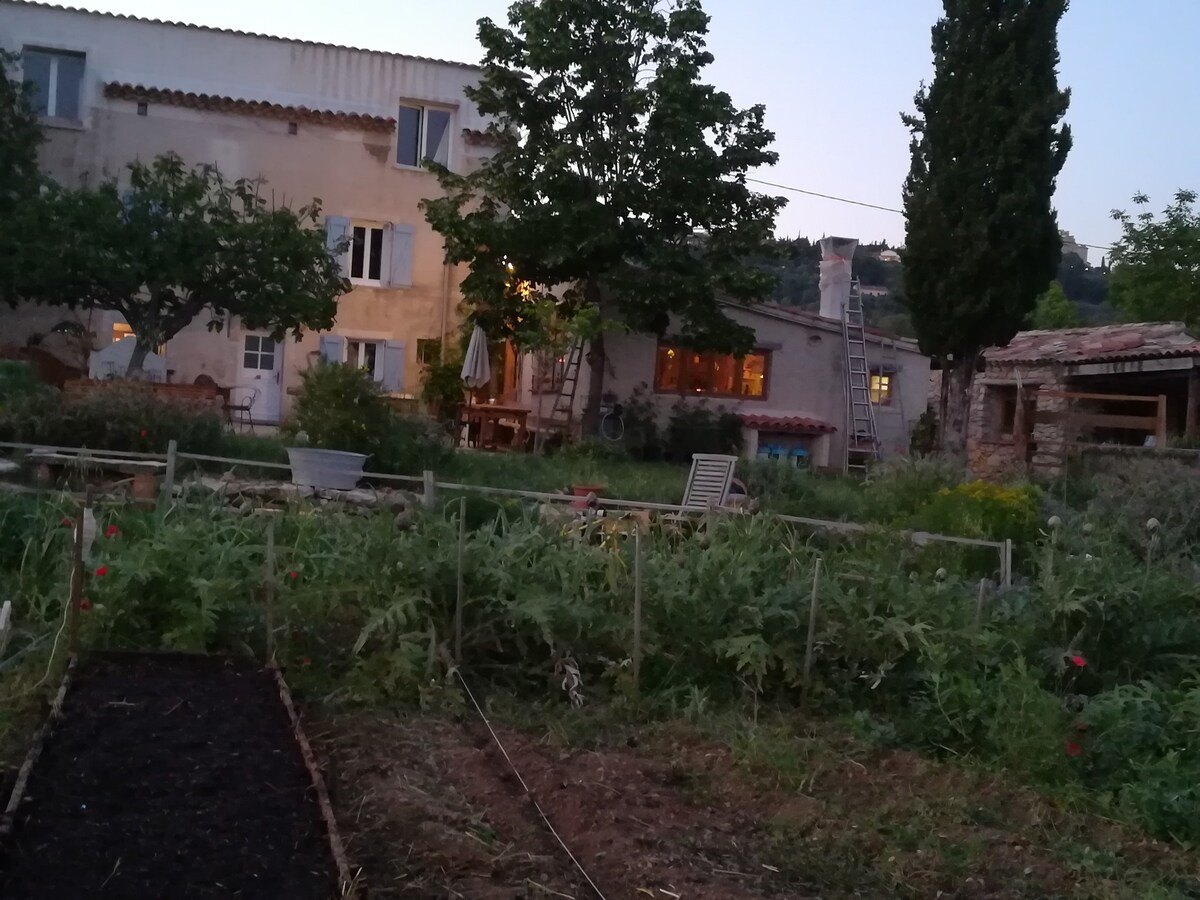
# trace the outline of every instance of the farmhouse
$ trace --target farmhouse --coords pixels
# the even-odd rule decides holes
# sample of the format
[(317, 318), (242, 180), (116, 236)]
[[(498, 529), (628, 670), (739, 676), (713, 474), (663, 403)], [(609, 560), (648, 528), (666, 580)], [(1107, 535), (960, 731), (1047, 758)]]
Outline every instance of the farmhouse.
[[(30, 83), (46, 137), (41, 156), (42, 170), (67, 186), (127, 177), (126, 164), (174, 150), (190, 164), (215, 163), (227, 179), (266, 177), (269, 197), (299, 206), (319, 196), (331, 239), (351, 238), (342, 266), (353, 288), (340, 299), (333, 331), (281, 344), (236, 322), (220, 334), (208, 332), (203, 316), (165, 345), (148, 368), (159, 378), (189, 385), (200, 375), (239, 391), (256, 421), (273, 422), (286, 413), (301, 372), (320, 352), (367, 368), (388, 392), (402, 396), (416, 390), (423, 360), (436, 359), (444, 338), (458, 328), (460, 271), (443, 263), (443, 242), (425, 221), (417, 204), (440, 191), (436, 177), (421, 165), (428, 158), (466, 172), (492, 151), (481, 131), (484, 124), (463, 89), (478, 79), (478, 67), (453, 62), (58, 7), (26, 0), (0, 0), (0, 47), (21, 54), (21, 76)], [(3, 341), (18, 348), (33, 345), (94, 376), (120, 374), (130, 350), (116, 345), (132, 333), (120, 314), (100, 311), (77, 314), (62, 308), (25, 307), (0, 313)]]
[(968, 425), (968, 455), (972, 471), (982, 477), (999, 477), (1014, 473), (1029, 473), (1050, 477), (1061, 473), (1068, 454), (1084, 445), (1109, 444), (1165, 448), (1173, 435), (1200, 438), (1200, 343), (1179, 323), (1142, 323), (1019, 333), (1007, 346), (989, 349), (984, 355), (985, 369), (974, 382)]

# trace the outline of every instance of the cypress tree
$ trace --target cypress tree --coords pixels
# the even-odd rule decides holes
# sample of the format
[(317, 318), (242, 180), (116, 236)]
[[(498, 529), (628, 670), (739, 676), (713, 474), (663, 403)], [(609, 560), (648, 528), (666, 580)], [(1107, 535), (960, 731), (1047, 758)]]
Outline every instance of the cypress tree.
[(922, 349), (940, 363), (943, 375), (940, 414), (942, 451), (955, 458), (964, 456), (971, 384), (983, 349), (1007, 343), (1022, 326), (1056, 274), (1062, 248), (1052, 199), (1058, 174), (1072, 145), (1069, 126), (1060, 122), (1068, 109), (1069, 91), (1058, 88), (1057, 29), (1068, 0), (943, 0), (944, 15), (931, 30), (936, 75), (915, 96), (916, 114), (902, 116), (912, 133), (910, 172), (903, 189), (908, 238), (904, 258), (907, 296)]

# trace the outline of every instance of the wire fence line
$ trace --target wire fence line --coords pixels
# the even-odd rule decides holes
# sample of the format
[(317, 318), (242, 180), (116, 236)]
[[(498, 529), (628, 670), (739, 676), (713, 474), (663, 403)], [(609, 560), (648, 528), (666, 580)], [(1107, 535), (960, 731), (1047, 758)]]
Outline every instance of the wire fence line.
[[(433, 507), (437, 491), (507, 497), (554, 504), (587, 505), (591, 508), (665, 513), (679, 515), (702, 515), (706, 513), (744, 513), (742, 509), (734, 507), (711, 507), (706, 510), (687, 506), (598, 496), (582, 498), (577, 495), (438, 481), (431, 470), (419, 476), (372, 472), (363, 472), (363, 478), (372, 481), (420, 486), (424, 506)], [(167, 464), (163, 483), (173, 487), (178, 461), (202, 462), (279, 471), (292, 469), (289, 464), (268, 461), (189, 453), (176, 450), (173, 441), (168, 453), (120, 451), (98, 451), (89, 449), (14, 442), (0, 442), (0, 448), (38, 453), (74, 454), (84, 464), (91, 462), (101, 467), (107, 458), (116, 463), (126, 459), (163, 461)], [(1013, 543), (1010, 539), (998, 541), (926, 532), (890, 529), (885, 526), (765, 512), (761, 513), (783, 522), (844, 534), (865, 534), (874, 531), (891, 531), (919, 546), (932, 542), (989, 549), (997, 554), (999, 581), (1003, 588), (1011, 587), (1013, 571)]]

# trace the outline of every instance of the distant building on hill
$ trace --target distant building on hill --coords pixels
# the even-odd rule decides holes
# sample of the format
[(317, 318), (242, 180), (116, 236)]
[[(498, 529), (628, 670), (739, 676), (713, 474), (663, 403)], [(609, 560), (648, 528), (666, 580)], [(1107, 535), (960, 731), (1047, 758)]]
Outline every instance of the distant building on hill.
[(1064, 257), (1070, 253), (1080, 259), (1084, 264), (1088, 263), (1088, 249), (1085, 245), (1078, 243), (1070, 233), (1061, 229), (1059, 233), (1062, 241), (1062, 252)]

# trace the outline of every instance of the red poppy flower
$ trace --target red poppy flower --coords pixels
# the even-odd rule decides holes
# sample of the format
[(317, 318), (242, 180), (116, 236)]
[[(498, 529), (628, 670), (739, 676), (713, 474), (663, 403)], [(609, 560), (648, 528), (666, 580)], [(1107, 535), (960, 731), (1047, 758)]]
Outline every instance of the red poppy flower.
[(106, 538), (113, 538), (118, 536), (120, 532), (118, 526), (111, 524), (105, 529), (104, 533)]
[(89, 611), (92, 607), (92, 603), (87, 599), (85, 598), (80, 601), (80, 606), (79, 608), (83, 611)]
[(94, 574), (99, 577), (107, 576), (108, 570), (107, 566), (101, 566), (96, 569)]
[(298, 571), (292, 570), (288, 572), (288, 577), (292, 580), (298, 580), (299, 576)]
[(1065, 742), (1064, 749), (1067, 755), (1073, 757), (1078, 757), (1083, 753), (1081, 745), (1074, 741), (1069, 740)]
[(73, 527), (75, 523), (70, 517), (64, 516), (60, 521), (60, 525), (63, 527)]
[(148, 431), (144, 429), (143, 428), (140, 432), (140, 437), (144, 439), (148, 436)]
[(1073, 655), (1070, 660), (1073, 665), (1080, 668), (1085, 667), (1087, 663), (1086, 659), (1080, 655)]
[(311, 665), (311, 659), (307, 657), (302, 657), (301, 664), (303, 667), (307, 667)]

